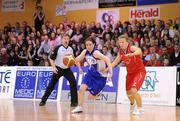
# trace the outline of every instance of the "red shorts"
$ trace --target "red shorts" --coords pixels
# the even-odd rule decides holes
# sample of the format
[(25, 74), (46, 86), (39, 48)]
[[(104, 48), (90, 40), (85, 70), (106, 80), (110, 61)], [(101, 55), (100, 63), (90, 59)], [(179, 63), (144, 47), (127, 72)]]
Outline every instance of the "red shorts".
[(143, 83), (145, 78), (146, 72), (147, 71), (138, 71), (140, 72), (132, 73), (128, 73), (126, 77), (126, 90), (128, 91), (129, 90), (133, 87), (134, 87), (138, 90), (139, 90)]

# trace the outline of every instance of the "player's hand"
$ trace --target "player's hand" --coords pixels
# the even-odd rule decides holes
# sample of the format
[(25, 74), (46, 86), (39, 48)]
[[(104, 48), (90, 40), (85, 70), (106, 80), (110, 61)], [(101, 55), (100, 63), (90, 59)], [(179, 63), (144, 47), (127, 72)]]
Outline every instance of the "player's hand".
[(131, 53), (124, 55), (128, 58), (133, 56), (133, 54)]
[(106, 68), (101, 72), (103, 73), (107, 73), (109, 69), (107, 68)]
[(53, 71), (56, 75), (58, 73), (58, 69), (55, 67), (53, 67)]
[(126, 58), (127, 58), (124, 54), (120, 56), (122, 61), (126, 60)]
[(83, 74), (83, 72), (82, 68), (79, 68), (79, 74)]
[(107, 77), (108, 79), (108, 81), (112, 81), (112, 74), (110, 72)]

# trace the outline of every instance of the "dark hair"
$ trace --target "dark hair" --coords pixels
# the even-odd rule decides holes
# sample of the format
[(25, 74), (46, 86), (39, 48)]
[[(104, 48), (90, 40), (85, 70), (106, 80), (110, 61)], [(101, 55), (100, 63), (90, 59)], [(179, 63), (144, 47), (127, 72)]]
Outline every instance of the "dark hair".
[(69, 39), (71, 37), (67, 34), (64, 34), (63, 37), (67, 37), (68, 35)]
[(94, 38), (93, 37), (89, 37), (85, 40), (85, 44), (87, 41), (90, 41), (94, 44), (96, 45), (96, 42)]

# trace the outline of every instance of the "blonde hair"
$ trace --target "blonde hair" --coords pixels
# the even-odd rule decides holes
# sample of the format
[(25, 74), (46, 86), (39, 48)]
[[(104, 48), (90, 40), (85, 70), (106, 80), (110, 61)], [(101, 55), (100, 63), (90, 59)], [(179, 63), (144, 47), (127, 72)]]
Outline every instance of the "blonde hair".
[(129, 41), (129, 39), (127, 35), (122, 35), (117, 38), (119, 39), (125, 39), (128, 43)]

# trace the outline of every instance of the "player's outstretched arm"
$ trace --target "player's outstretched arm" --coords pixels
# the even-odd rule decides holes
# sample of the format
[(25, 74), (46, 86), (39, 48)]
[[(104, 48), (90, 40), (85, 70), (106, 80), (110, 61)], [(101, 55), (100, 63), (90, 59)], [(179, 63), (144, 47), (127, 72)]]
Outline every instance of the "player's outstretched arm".
[(77, 66), (79, 70), (79, 73), (83, 73), (82, 69), (80, 65), (80, 61), (84, 59), (85, 57), (86, 50), (83, 50), (80, 55), (75, 58), (75, 63)]
[(121, 60), (121, 58), (119, 54), (118, 54), (114, 61), (112, 63), (112, 68), (114, 68), (117, 64), (118, 66), (118, 64)]
[(135, 46), (131, 46), (130, 50), (133, 52), (125, 55), (129, 57), (138, 55), (142, 56), (142, 52), (141, 49)]

